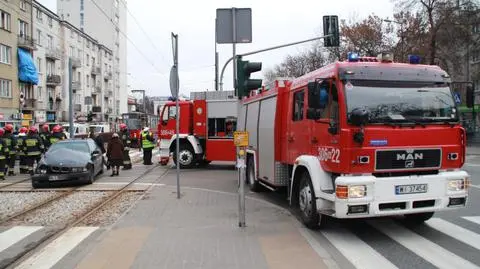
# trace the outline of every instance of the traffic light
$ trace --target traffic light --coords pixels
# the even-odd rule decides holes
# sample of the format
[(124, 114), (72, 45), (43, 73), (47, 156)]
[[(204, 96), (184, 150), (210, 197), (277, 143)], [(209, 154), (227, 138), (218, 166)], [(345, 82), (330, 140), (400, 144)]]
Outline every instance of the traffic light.
[(334, 15), (329, 15), (327, 16), (323, 16), (323, 30), (324, 36), (331, 35), (333, 35), (332, 36), (324, 38), (324, 47), (339, 47), (340, 42), (339, 39), (339, 29), (338, 16)]
[(466, 88), (466, 104), (468, 108), (470, 108), (474, 107), (474, 89), (472, 85), (468, 85)]
[(25, 103), (24, 94), (23, 92), (20, 92), (20, 96), (19, 101), (21, 107), (23, 107)]
[(93, 119), (93, 115), (92, 111), (89, 111), (87, 115), (87, 122), (91, 122)]
[(236, 84), (238, 98), (241, 99), (245, 96), (248, 96), (251, 90), (260, 88), (262, 85), (262, 79), (250, 79), (250, 76), (252, 73), (260, 71), (262, 68), (262, 62), (255, 62), (243, 61), (241, 56), (237, 56), (237, 86)]

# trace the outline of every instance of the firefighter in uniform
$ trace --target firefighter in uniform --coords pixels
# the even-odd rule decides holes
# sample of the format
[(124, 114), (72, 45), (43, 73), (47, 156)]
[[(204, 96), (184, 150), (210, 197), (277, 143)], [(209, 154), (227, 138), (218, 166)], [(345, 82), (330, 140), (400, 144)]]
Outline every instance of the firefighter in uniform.
[(8, 176), (13, 176), (15, 175), (14, 170), (16, 159), (16, 140), (13, 136), (13, 125), (9, 124), (7, 124), (4, 129), (5, 133), (2, 137), (3, 137), (5, 141), (9, 151), (9, 153), (6, 157), (5, 174), (8, 170)]
[(21, 127), (23, 128), (20, 128), (18, 137), (16, 142), (17, 148), (16, 146), (17, 153), (19, 156), (19, 162), (20, 174), (24, 174), (27, 173), (28, 169), (26, 158), (25, 154), (23, 150), (26, 136), (26, 134), (28, 130), (26, 127)]
[(44, 147), (40, 137), (38, 134), (38, 132), (37, 128), (32, 126), (29, 131), (28, 134), (25, 139), (24, 146), (24, 152), (27, 159), (28, 171), (32, 176), (34, 173), (34, 164), (36, 161), (37, 165), (41, 158), (41, 155), (44, 151)]
[(42, 127), (40, 134), (40, 138), (42, 139), (43, 146), (44, 144), (45, 152), (46, 152), (50, 146), (50, 137), (49, 126), (46, 124), (45, 123)]
[(129, 152), (131, 145), (130, 135), (126, 124), (122, 123), (121, 125), (120, 123), (120, 137), (124, 146), (123, 157), (123, 170), (127, 170), (132, 168), (131, 158), (130, 160)]
[(141, 141), (140, 145), (142, 146), (143, 152), (143, 164), (146, 165), (152, 165), (152, 151), (155, 145), (153, 135), (148, 127), (145, 127), (142, 132), (141, 135)]
[(66, 137), (64, 133), (62, 131), (61, 126), (57, 125), (53, 127), (52, 132), (52, 133), (49, 137), (49, 144), (50, 146), (59, 141), (62, 140), (66, 139)]
[(4, 136), (5, 132), (3, 128), (0, 128), (0, 180), (4, 180), (5, 178), (5, 170), (7, 158), (9, 157), (9, 149), (5, 140)]

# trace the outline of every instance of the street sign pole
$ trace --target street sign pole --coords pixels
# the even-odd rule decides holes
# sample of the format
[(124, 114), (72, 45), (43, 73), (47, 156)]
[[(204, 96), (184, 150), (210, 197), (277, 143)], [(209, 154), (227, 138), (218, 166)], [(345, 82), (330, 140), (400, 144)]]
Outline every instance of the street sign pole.
[(69, 76), (69, 124), (70, 138), (73, 139), (74, 137), (73, 117), (73, 96), (72, 77), (72, 60), (73, 59), (69, 58), (68, 68)]
[(246, 162), (246, 148), (249, 143), (249, 136), (248, 132), (244, 131), (235, 131), (234, 134), (234, 143), (237, 148), (238, 153), (237, 156), (237, 165), (239, 177), (238, 178), (238, 197), (239, 205), (238, 203), (239, 213), (239, 227), (246, 227), (246, 223), (245, 196)]
[(172, 34), (172, 39), (173, 61), (174, 63), (171, 70), (170, 75), (170, 87), (172, 95), (176, 101), (176, 158), (177, 160), (176, 167), (177, 195), (177, 199), (180, 199), (180, 176), (179, 153), (179, 125), (180, 121), (179, 100), (179, 87), (178, 64), (178, 35)]

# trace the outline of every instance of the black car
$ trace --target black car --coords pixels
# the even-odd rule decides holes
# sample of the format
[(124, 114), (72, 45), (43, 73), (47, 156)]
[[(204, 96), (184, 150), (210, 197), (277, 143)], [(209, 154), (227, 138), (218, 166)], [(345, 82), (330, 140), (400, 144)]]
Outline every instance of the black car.
[(101, 150), (92, 139), (70, 139), (57, 142), (51, 146), (39, 162), (32, 179), (32, 186), (35, 188), (53, 183), (57, 183), (73, 181), (78, 182), (84, 182), (89, 184), (93, 183), (96, 175), (103, 173), (103, 156)]

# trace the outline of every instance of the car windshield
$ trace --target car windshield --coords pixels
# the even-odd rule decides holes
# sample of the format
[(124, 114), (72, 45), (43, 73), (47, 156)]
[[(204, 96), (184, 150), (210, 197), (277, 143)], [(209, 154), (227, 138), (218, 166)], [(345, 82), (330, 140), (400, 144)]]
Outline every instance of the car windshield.
[(87, 153), (89, 153), (89, 148), (86, 142), (59, 142), (61, 143), (56, 143), (52, 145), (49, 149), (49, 152), (52, 152), (61, 149), (69, 149), (75, 151)]
[(457, 112), (453, 96), (450, 89), (446, 84), (438, 85), (427, 83), (391, 82), (385, 81), (380, 82), (370, 81), (352, 81), (346, 83), (345, 90), (348, 115), (356, 108), (364, 108), (368, 110), (370, 114), (370, 123), (381, 123), (398, 121), (429, 122), (450, 122), (458, 121)]

